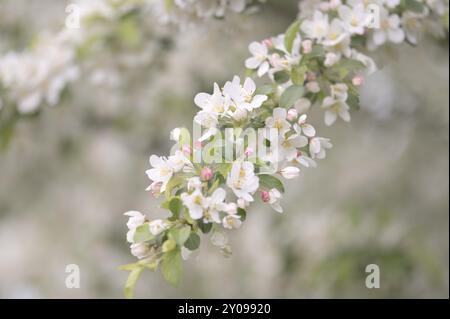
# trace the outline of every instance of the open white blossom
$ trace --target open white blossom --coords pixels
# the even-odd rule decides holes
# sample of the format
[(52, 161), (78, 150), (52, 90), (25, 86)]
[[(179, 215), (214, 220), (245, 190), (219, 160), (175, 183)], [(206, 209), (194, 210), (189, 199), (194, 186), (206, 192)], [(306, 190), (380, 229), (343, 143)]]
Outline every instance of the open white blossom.
[(124, 215), (129, 217), (129, 219), (127, 223), (127, 226), (129, 230), (127, 234), (127, 241), (130, 243), (134, 243), (134, 239), (135, 233), (137, 228), (145, 223), (146, 219), (145, 215), (137, 211), (129, 211), (124, 214)]
[(236, 196), (250, 202), (254, 200), (252, 196), (255, 193), (259, 186), (259, 180), (254, 171), (254, 167), (253, 163), (249, 162), (243, 162), (238, 161), (234, 162), (230, 173), (227, 179), (227, 183), (228, 187), (232, 189)]

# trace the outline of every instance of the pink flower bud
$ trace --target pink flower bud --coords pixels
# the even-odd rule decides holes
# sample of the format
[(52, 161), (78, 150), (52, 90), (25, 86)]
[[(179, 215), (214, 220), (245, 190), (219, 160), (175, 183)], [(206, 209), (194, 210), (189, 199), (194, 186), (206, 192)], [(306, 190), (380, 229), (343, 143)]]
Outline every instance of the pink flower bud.
[(264, 203), (268, 203), (270, 200), (270, 193), (267, 191), (262, 191), (261, 194), (261, 198)]
[(161, 192), (161, 188), (163, 183), (162, 182), (158, 182), (156, 183), (152, 183), (149, 188), (149, 189), (151, 193), (154, 197), (158, 197), (159, 196)]
[(253, 155), (254, 151), (253, 148), (249, 147), (247, 147), (244, 153), (246, 157), (251, 157), (249, 156)]
[(298, 111), (294, 108), (292, 108), (288, 110), (287, 116), (287, 120), (290, 121), (295, 121), (298, 117)]
[(362, 75), (359, 75), (355, 76), (352, 80), (353, 85), (358, 86), (359, 86), (363, 85), (365, 80), (363, 76)]
[(182, 151), (185, 155), (190, 156), (192, 153), (192, 148), (189, 146), (191, 145), (185, 144), (182, 149)]
[(273, 45), (273, 43), (271, 39), (266, 39), (261, 42), (268, 48), (271, 48)]
[(201, 179), (204, 181), (209, 181), (213, 176), (213, 174), (212, 170), (208, 167), (204, 167), (201, 171)]

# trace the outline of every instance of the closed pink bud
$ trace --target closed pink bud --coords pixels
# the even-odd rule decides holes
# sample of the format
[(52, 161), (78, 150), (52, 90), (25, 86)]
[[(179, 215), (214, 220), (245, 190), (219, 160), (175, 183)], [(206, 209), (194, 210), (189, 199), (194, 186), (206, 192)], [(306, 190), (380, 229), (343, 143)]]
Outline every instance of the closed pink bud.
[(253, 155), (254, 151), (253, 148), (249, 147), (247, 147), (244, 153), (246, 155), (244, 156), (251, 157), (249, 156)]
[(262, 191), (261, 194), (261, 198), (264, 203), (268, 203), (270, 200), (270, 195), (268, 191)]
[(363, 76), (362, 75), (359, 75), (355, 76), (352, 80), (353, 85), (358, 86), (359, 86), (363, 85), (365, 80)]
[(289, 121), (293, 121), (297, 120), (298, 116), (298, 111), (294, 108), (292, 108), (288, 110), (287, 116), (287, 120)]
[(204, 181), (208, 181), (213, 177), (213, 173), (211, 169), (208, 167), (204, 167), (201, 171), (201, 179)]
[(273, 43), (271, 39), (266, 39), (262, 42), (267, 48), (271, 48), (273, 45)]

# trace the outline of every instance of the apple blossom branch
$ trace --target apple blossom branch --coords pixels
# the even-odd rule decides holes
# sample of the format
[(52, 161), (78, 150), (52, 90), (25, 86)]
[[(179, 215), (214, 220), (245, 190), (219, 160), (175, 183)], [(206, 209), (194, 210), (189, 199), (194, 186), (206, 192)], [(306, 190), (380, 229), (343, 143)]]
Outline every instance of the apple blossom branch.
[[(182, 261), (199, 248), (202, 234), (210, 234), (211, 242), (227, 256), (232, 253), (224, 231), (239, 228), (246, 219), (248, 207), (258, 198), (278, 212), (283, 212), (281, 201), (284, 188), (281, 178), (288, 179), (297, 178), (301, 168), (317, 167), (316, 161), (326, 157), (326, 153), (332, 146), (329, 139), (318, 136), (316, 129), (308, 121), (308, 112), (315, 107), (323, 109), (325, 123), (332, 126), (339, 118), (348, 123), (351, 118), (350, 112), (359, 108), (358, 88), (363, 84), (365, 77), (376, 71), (376, 64), (369, 55), (371, 51), (391, 43), (400, 44), (405, 42), (414, 45), (426, 30), (438, 36), (448, 35), (448, 0), (375, 0), (371, 1), (349, 0), (313, 1), (300, 1), (300, 15), (284, 34), (258, 42), (251, 43), (249, 47), (252, 56), (245, 61), (248, 77), (243, 81), (237, 76), (222, 86), (215, 84), (212, 93), (199, 93), (193, 102), (201, 109), (194, 117), (194, 123), (204, 130), (199, 138), (192, 139), (187, 128), (176, 128), (171, 133), (171, 139), (176, 143), (169, 157), (151, 155), (147, 174), (152, 183), (147, 190), (157, 197), (165, 197), (161, 207), (170, 212), (171, 218), (150, 220), (141, 212), (133, 211), (125, 213), (129, 217), (127, 239), (131, 246), (131, 252), (140, 261), (121, 267), (130, 272), (125, 288), (126, 297), (131, 297), (138, 278), (144, 269), (156, 271), (159, 267), (164, 278), (173, 285), (179, 285), (182, 275)], [(244, 136), (249, 129), (261, 131), (258, 145), (265, 145), (265, 153), (257, 152)], [(367, 23), (374, 19), (367, 16), (373, 12), (368, 8), (377, 4), (379, 17), (375, 28)], [(230, 143), (240, 151), (233, 152), (233, 158), (223, 156), (224, 143)], [(197, 160), (197, 154), (206, 150), (216, 161)], [(261, 78), (265, 84), (257, 87), (253, 78)], [(234, 134), (225, 134), (230, 128)]]

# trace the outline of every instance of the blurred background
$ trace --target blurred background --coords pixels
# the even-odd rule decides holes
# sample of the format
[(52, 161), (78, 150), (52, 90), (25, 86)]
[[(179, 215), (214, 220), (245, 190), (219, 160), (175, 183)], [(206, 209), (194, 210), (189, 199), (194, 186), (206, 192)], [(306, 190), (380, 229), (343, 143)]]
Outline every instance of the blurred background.
[[(286, 213), (281, 215), (262, 205), (253, 207), (244, 226), (230, 234), (233, 256), (225, 259), (207, 240), (203, 242), (199, 256), (186, 262), (183, 282), (180, 288), (169, 287), (159, 274), (145, 273), (138, 284), (136, 296), (140, 298), (412, 298), (449, 298), (449, 68), (448, 41), (424, 39), (418, 48), (402, 46), (388, 59), (381, 54), (377, 56), (382, 69), (368, 79), (362, 93), (362, 110), (352, 114), (352, 124), (339, 123), (331, 128), (324, 127), (321, 112), (313, 113), (313, 122), (323, 136), (332, 137), (334, 147), (316, 169), (304, 171), (301, 178), (289, 183), (283, 205)], [(19, 122), (10, 146), (0, 153), (0, 298), (122, 298), (127, 273), (117, 270), (118, 266), (134, 261), (125, 240), (126, 220), (122, 213), (132, 209), (141, 211), (151, 217), (162, 217), (158, 204), (145, 190), (149, 183), (145, 174), (150, 154), (167, 154), (170, 148), (168, 136), (171, 129), (178, 126), (190, 126), (195, 109), (192, 99), (197, 92), (211, 91), (213, 80), (222, 83), (236, 74), (243, 75), (243, 61), (248, 56), (247, 43), (283, 32), (296, 16), (298, 1), (270, 1), (258, 14), (228, 16), (225, 20), (209, 21), (197, 27), (166, 32), (163, 50), (156, 53), (157, 67), (137, 68), (126, 74), (126, 83), (118, 87), (106, 82), (94, 88), (86, 81), (77, 82), (66, 98), (55, 108), (44, 108), (40, 114)], [(57, 0), (0, 0), (0, 53), (22, 48), (31, 41), (36, 32), (59, 29), (64, 22), (66, 1)], [(376, 263), (381, 269), (381, 288), (369, 290), (365, 285), (365, 266)], [(67, 289), (65, 267), (69, 264), (79, 264), (81, 273), (81, 289)]]

